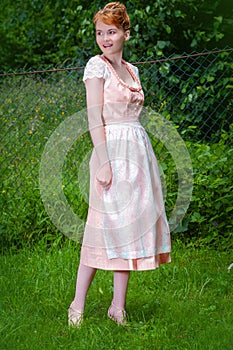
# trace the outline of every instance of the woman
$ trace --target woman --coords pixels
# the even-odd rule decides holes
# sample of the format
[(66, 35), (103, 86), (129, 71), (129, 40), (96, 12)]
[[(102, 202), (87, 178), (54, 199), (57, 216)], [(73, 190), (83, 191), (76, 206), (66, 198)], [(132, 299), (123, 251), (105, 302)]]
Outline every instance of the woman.
[(103, 54), (92, 57), (88, 62), (86, 66), (83, 79), (85, 83), (87, 103), (89, 128), (94, 147), (90, 163), (90, 191), (88, 215), (83, 240), (77, 280), (75, 297), (69, 308), (68, 317), (68, 324), (77, 327), (82, 323), (86, 295), (97, 269), (114, 270), (114, 293), (112, 302), (108, 312), (109, 318), (120, 324), (126, 324), (125, 302), (130, 270), (147, 270), (157, 268), (160, 264), (170, 262), (170, 235), (164, 207), (158, 167), (148, 136), (138, 120), (144, 97), (138, 74), (137, 68), (126, 62), (122, 58), (124, 43), (129, 39), (130, 31), (130, 21), (125, 6), (118, 2), (111, 2), (95, 14), (94, 21), (96, 29), (96, 41)]

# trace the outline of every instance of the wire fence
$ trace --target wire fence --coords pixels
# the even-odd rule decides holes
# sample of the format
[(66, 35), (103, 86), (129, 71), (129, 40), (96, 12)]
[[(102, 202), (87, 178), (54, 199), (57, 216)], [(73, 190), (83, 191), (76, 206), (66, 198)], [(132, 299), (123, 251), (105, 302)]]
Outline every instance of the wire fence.
[[(66, 68), (1, 74), (1, 108), (0, 112), (1, 122), (1, 153), (0, 157), (1, 171), (1, 197), (3, 208), (3, 222), (7, 216), (11, 216), (12, 220), (19, 220), (13, 213), (18, 201), (25, 201), (25, 211), (22, 215), (22, 227), (30, 212), (30, 203), (35, 195), (39, 198), (38, 189), (38, 174), (41, 156), (46, 143), (53, 132), (63, 120), (80, 110), (85, 109), (85, 95), (84, 86), (82, 81), (83, 67)], [(161, 114), (173, 123), (184, 140), (191, 142), (218, 143), (223, 133), (229, 133), (232, 122), (233, 106), (232, 92), (233, 84), (232, 72), (233, 48), (227, 48), (223, 50), (206, 51), (199, 53), (184, 54), (155, 60), (143, 59), (139, 62), (135, 62), (139, 69), (141, 80), (145, 94), (145, 104)], [(87, 136), (84, 142), (90, 147), (91, 143)], [(76, 167), (79, 163), (74, 161), (70, 166)], [(33, 231), (33, 223), (30, 217), (30, 222)]]

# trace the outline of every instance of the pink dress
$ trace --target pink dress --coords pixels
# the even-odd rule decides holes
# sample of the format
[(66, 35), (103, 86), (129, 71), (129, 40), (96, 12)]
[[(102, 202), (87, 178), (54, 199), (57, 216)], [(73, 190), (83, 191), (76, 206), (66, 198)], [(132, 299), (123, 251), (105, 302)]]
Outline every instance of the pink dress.
[(91, 58), (86, 66), (83, 81), (96, 77), (104, 79), (104, 96), (102, 117), (103, 117), (107, 150), (113, 173), (112, 185), (109, 190), (103, 188), (96, 179), (96, 174), (99, 164), (94, 148), (90, 162), (90, 183), (89, 206), (87, 221), (85, 227), (82, 245), (80, 262), (85, 265), (106, 270), (146, 270), (155, 269), (161, 264), (170, 262), (170, 255), (171, 247), (169, 227), (165, 212), (158, 164), (146, 131), (139, 122), (139, 117), (144, 99), (142, 88), (139, 79), (137, 68), (123, 60), (134, 81), (134, 85), (130, 86), (124, 83), (119, 77), (107, 59), (103, 56), (98, 55)]

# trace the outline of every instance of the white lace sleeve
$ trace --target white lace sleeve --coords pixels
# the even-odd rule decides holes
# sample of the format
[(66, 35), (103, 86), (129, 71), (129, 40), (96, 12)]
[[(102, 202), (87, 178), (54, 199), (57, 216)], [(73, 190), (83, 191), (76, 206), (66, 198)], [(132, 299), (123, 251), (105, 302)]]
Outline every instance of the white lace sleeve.
[(95, 77), (100, 78), (102, 78), (106, 80), (106, 66), (102, 59), (97, 56), (93, 56), (87, 63), (84, 72), (83, 81), (88, 80), (86, 79), (91, 79)]
[(131, 64), (130, 64), (134, 72), (139, 80), (140, 81), (139, 71), (137, 67)]

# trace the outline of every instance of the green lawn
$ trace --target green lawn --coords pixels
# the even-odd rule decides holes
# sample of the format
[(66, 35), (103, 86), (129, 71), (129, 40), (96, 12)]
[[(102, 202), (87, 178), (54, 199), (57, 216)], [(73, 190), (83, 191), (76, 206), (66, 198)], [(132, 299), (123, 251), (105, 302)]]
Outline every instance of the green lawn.
[(181, 245), (174, 244), (171, 264), (165, 265), (154, 271), (131, 273), (127, 303), (127, 309), (130, 320), (128, 327), (118, 326), (106, 317), (107, 311), (112, 295), (112, 272), (98, 271), (87, 298), (84, 323), (80, 330), (67, 328), (67, 310), (73, 297), (79, 256), (79, 246), (68, 240), (62, 248), (54, 248), (48, 252), (43, 248), (37, 248), (33, 251), (25, 250), (16, 255), (1, 256), (1, 323), (0, 350), (83, 349), (154, 349), (169, 350), (173, 349), (228, 350), (232, 349), (233, 341), (233, 269), (229, 272), (228, 267), (233, 261), (233, 257), (228, 253), (218, 252), (211, 250), (195, 250), (191, 248), (185, 248)]

